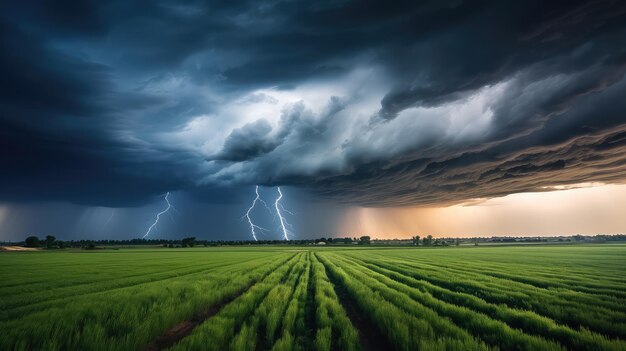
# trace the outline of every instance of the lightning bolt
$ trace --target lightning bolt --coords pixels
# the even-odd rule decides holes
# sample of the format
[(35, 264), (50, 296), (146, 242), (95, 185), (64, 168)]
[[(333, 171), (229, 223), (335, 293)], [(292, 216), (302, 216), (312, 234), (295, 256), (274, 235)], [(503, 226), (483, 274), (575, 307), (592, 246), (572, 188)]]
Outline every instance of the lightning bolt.
[(165, 198), (164, 198), (167, 203), (167, 205), (166, 209), (158, 213), (154, 222), (148, 229), (146, 233), (143, 235), (142, 239), (147, 237), (150, 233), (151, 231), (158, 223), (161, 215), (169, 211), (172, 206), (169, 201), (168, 198), (170, 193), (168, 191), (165, 195)]
[(106, 227), (113, 217), (115, 213), (115, 209), (112, 209), (112, 211), (110, 215), (106, 221), (105, 222), (103, 226), (104, 227)]
[(276, 187), (279, 195), (276, 199), (274, 204), (275, 206), (276, 212), (279, 218), (282, 232), (283, 232), (283, 237), (285, 240), (289, 240), (289, 236), (291, 233), (288, 229), (287, 227), (290, 226), (286, 221), (283, 216), (281, 212), (281, 209), (288, 213), (292, 214), (284, 208), (280, 202), (283, 196), (280, 187)]
[(244, 216), (247, 220), (249, 224), (251, 233), (252, 236), (255, 241), (258, 241), (256, 234), (256, 230), (266, 231), (266, 229), (254, 224), (250, 215), (252, 211), (256, 205), (257, 202), (261, 202), (267, 208), (268, 208), (266, 203), (261, 199), (258, 191), (259, 185), (255, 186), (255, 192), (256, 196), (251, 205), (246, 212)]
[(103, 233), (107, 226), (114, 216), (115, 212), (115, 208), (114, 210), (113, 208), (110, 214), (110, 215), (104, 223), (100, 228), (100, 232)]

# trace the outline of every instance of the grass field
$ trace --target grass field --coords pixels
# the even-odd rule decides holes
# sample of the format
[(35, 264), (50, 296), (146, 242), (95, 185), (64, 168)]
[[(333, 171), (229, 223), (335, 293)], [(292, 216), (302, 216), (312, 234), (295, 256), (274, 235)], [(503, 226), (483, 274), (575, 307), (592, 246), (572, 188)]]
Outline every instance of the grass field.
[(573, 350), (626, 350), (626, 245), (619, 244), (592, 245), (420, 248), (251, 247), (247, 248), (141, 249), (82, 251), (0, 252), (0, 350), (299, 350)]

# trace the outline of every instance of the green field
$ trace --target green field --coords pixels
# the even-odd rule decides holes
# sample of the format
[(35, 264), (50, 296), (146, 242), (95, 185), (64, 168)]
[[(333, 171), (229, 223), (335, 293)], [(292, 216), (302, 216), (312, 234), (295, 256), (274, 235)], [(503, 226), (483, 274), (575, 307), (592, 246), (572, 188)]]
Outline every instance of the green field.
[(422, 248), (251, 247), (247, 248), (139, 249), (84, 251), (0, 252), (0, 350), (237, 350), (563, 350), (626, 350), (626, 245), (619, 244), (590, 245)]

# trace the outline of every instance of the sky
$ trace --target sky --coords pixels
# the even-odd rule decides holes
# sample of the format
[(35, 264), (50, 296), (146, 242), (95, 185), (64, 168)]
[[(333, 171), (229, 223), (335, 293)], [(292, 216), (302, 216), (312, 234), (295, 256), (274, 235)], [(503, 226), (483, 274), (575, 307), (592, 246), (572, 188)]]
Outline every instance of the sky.
[(252, 239), (246, 213), (255, 198), (255, 185), (268, 208), (259, 203), (250, 213), (261, 239), (282, 239), (283, 233), (275, 203), (279, 186), (284, 195), (279, 204), (291, 239), (369, 234), (375, 237), (409, 237), (416, 234), (448, 236), (612, 234), (626, 232), (626, 84), (626, 3), (619, 1), (320, 1), (84, 1), (7, 1), (0, 5), (0, 240), (22, 240), (26, 235), (54, 235), (63, 239), (126, 239), (142, 237), (166, 206), (165, 193), (173, 208), (162, 216), (147, 238)]

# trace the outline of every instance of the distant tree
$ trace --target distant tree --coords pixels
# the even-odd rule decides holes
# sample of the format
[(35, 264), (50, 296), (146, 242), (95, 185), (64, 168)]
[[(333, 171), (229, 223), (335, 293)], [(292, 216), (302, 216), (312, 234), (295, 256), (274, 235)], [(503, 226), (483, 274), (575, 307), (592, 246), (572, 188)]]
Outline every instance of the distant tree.
[(96, 249), (96, 245), (92, 242), (89, 242), (84, 248), (84, 249), (89, 250), (94, 250)]
[(347, 237), (343, 239), (344, 244), (352, 244), (353, 240), (351, 239), (353, 238)]
[(432, 235), (427, 235), (429, 236), (425, 237), (422, 239), (424, 247), (425, 246), (432, 246), (433, 244), (433, 239)]
[(188, 247), (193, 247), (195, 244), (196, 238), (194, 237), (188, 237), (181, 240), (181, 242), (183, 247), (190, 246)]
[(55, 237), (51, 235), (47, 235), (45, 239), (45, 242), (46, 246), (48, 249), (54, 246), (56, 238)]
[(25, 246), (34, 248), (36, 247), (40, 247), (40, 241), (38, 237), (36, 236), (30, 236), (25, 239)]
[(460, 241), (458, 238), (455, 242), (456, 247), (457, 246), (460, 246)]
[(420, 238), (420, 236), (418, 235), (412, 237), (412, 242), (414, 246), (419, 246)]
[(327, 240), (327, 243), (333, 243), (333, 238), (329, 237)]
[(369, 236), (361, 236), (359, 239), (359, 245), (367, 245), (371, 244), (371, 237)]

